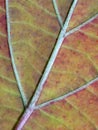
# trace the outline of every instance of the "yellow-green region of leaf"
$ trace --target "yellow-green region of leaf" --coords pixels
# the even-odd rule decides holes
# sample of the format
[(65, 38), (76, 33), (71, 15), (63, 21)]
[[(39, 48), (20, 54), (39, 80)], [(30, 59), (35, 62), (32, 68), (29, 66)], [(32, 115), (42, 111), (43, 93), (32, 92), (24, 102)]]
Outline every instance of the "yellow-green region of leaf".
[(96, 77), (98, 76), (98, 15), (95, 16), (93, 20), (90, 21), (86, 24), (81, 27), (76, 31), (74, 31), (65, 37), (60, 50), (54, 63), (50, 73), (45, 83), (44, 84), (42, 92), (40, 97), (39, 98), (38, 104), (39, 104), (48, 100), (61, 96), (70, 92), (78, 88), (92, 80)]
[[(13, 50), (15, 61), (19, 75), (21, 82), (27, 97), (27, 101), (31, 97), (35, 89), (38, 82), (41, 77), (45, 66), (48, 60), (53, 48), (60, 29), (56, 15), (53, 6), (52, 1), (48, 0), (47, 1), (43, 0), (18, 0), (12, 1), (14, 0), (9, 0), (9, 13), (10, 17), (11, 35), (11, 39)], [(68, 10), (68, 8), (65, 9)]]
[(39, 110), (35, 110), (32, 114), (30, 118), (22, 130), (33, 130), (31, 129), (38, 130), (84, 130), (97, 130), (98, 128), (98, 81), (96, 81), (91, 84), (85, 89), (74, 94), (66, 98), (64, 98), (58, 101), (55, 101), (38, 109)]
[(92, 17), (96, 14), (98, 13), (98, 0), (78, 0), (78, 3), (75, 9), (72, 17), (69, 24), (68, 30), (69, 30), (81, 24)]
[(5, 5), (4, 0), (0, 0), (0, 130), (12, 130), (13, 128), (13, 127), (17, 121), (17, 120), (21, 113), (23, 109), (22, 103), (21, 100), (18, 89), (16, 81), (14, 76), (13, 71), (9, 54), (9, 50), (7, 42), (7, 38), (6, 25), (5, 8)]

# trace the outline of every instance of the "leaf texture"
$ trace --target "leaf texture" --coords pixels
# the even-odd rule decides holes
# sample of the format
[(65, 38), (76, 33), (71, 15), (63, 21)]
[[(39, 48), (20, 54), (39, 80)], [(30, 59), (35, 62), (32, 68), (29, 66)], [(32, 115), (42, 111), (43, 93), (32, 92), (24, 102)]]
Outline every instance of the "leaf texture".
[[(17, 1), (10, 0), (9, 3), (10, 26), (11, 28), (11, 42), (12, 44), (15, 61), (15, 62), (19, 75), (22, 86), (24, 89), (24, 93), (26, 93), (27, 100), (29, 100), (34, 92), (38, 83), (40, 78), (41, 78), (44, 68), (45, 67), (53, 48), (54, 47), (57, 36), (60, 29), (57, 18), (56, 17), (55, 11), (53, 7), (52, 2), (50, 2), (50, 0), (45, 1), (43, 0), (27, 0), (29, 1), (23, 0), (15, 0)], [(68, 9), (69, 8), (65, 9), (68, 10)]]
[(14, 76), (11, 62), (7, 40), (6, 23), (5, 9), (5, 5), (4, 0), (0, 0), (0, 130), (9, 130), (13, 129), (13, 127), (17, 121), (23, 109), (23, 108), (20, 95), (19, 94), (19, 93), (16, 80)]
[[(89, 86), (98, 81), (98, 78), (96, 78), (98, 75), (98, 63), (97, 58), (98, 54), (98, 44), (97, 46), (98, 40), (98, 31), (97, 27), (98, 21), (98, 15), (91, 16), (90, 12), (88, 11), (89, 12), (85, 15), (89, 17), (89, 19), (85, 19), (85, 17), (80, 21), (84, 22), (82, 24), (78, 23), (80, 25), (79, 26), (66, 33), (65, 32), (64, 40), (57, 56), (50, 72), (47, 79), (42, 87), (42, 92), (36, 105), (34, 107), (33, 101), (37, 99), (35, 99), (36, 95), (35, 96), (32, 100), (29, 106), (24, 113), (17, 127), (16, 126), (16, 130), (19, 130), (24, 124), (25, 126), (22, 130), (29, 129), (39, 129), (37, 130), (44, 129), (73, 130), (81, 130), (84, 128), (87, 130), (92, 130), (97, 129), (98, 126), (97, 121), (97, 106), (98, 102), (97, 101), (97, 97), (94, 93), (90, 93), (91, 94), (95, 96), (95, 100), (94, 103), (96, 104), (92, 104), (89, 111), (88, 107), (87, 110), (91, 113), (85, 112), (82, 109), (84, 109), (88, 106), (83, 106), (80, 112), (80, 110), (78, 110), (77, 104), (73, 105), (71, 111), (65, 107), (63, 111), (59, 112), (56, 108), (54, 104), (59, 102), (61, 103), (64, 99), (66, 100), (72, 97), (78, 93), (81, 98), (81, 99), (78, 100), (83, 100), (80, 93), (83, 92), (86, 102), (88, 102), (89, 93), (88, 92), (85, 95), (85, 92)], [(63, 115), (65, 110), (65, 117), (67, 115), (67, 119), (63, 120), (63, 117), (62, 113), (63, 113)], [(80, 1), (78, 1), (76, 9), (80, 6)], [(69, 99), (67, 104), (72, 105), (73, 101), (72, 103)], [(59, 104), (58, 103), (57, 107), (61, 108), (63, 107)], [(95, 109), (95, 114), (93, 115), (93, 106)], [(76, 122), (73, 121), (75, 116), (77, 118)], [(45, 107), (47, 107), (47, 111), (43, 111)], [(43, 125), (42, 124), (41, 126), (42, 122), (46, 122)], [(73, 16), (74, 18), (75, 12), (75, 11), (74, 11)], [(92, 8), (92, 11), (94, 11), (94, 8)], [(97, 13), (97, 9), (96, 8), (96, 12), (95, 15)], [(77, 110), (73, 110), (73, 106), (75, 109)], [(60, 115), (58, 117), (58, 119), (56, 115)], [(68, 116), (67, 114), (68, 112), (69, 110), (69, 112)], [(92, 1), (90, 4), (92, 5)], [(88, 4), (86, 5), (88, 8)], [(95, 86), (97, 87), (97, 83)], [(37, 94), (37, 90), (35, 94)], [(66, 106), (66, 102), (64, 105)], [(30, 113), (32, 113), (31, 117)], [(26, 124), (27, 119), (28, 121), (27, 123)], [(84, 4), (89, 3), (87, 2)], [(50, 109), (52, 106), (51, 111)], [(50, 113), (48, 113), (49, 111), (50, 110)], [(92, 87), (91, 90), (93, 90)], [(68, 103), (71, 102), (71, 104)], [(28, 119), (30, 117), (29, 121)], [(72, 18), (71, 21), (72, 23)], [(39, 91), (39, 86), (38, 89)], [(86, 98), (87, 95), (87, 100)], [(34, 118), (34, 123), (33, 121)], [(90, 120), (93, 119), (92, 121)]]
[[(57, 0), (36, 0), (0, 0), (0, 130), (67, 130), (97, 130), (98, 128), (98, 61), (98, 0)], [(58, 53), (56, 53), (56, 46), (60, 48)], [(46, 71), (50, 66), (50, 70)], [(6, 10), (4, 9), (6, 4)], [(46, 76), (46, 79), (42, 78)], [(56, 56), (53, 55), (55, 52)], [(53, 59), (50, 57), (54, 56)], [(51, 65), (48, 63), (52, 62)]]
[(77, 26), (81, 24), (89, 19), (98, 13), (98, 0), (89, 0), (91, 1), (87, 0), (86, 1), (84, 0), (79, 0), (78, 3), (77, 7), (75, 8), (74, 13), (71, 20), (70, 19), (70, 23), (68, 29), (68, 30), (72, 29), (72, 28)]
[[(38, 130), (44, 130), (48, 129), (55, 130), (84, 130), (82, 129), (89, 130), (97, 130), (98, 128), (98, 118), (97, 120), (98, 114), (98, 81), (95, 81), (95, 82), (91, 84), (85, 89), (74, 94), (73, 95), (63, 99), (56, 102), (54, 101), (49, 104), (42, 107), (39, 107), (39, 109), (34, 111), (31, 116), (27, 123), (24, 127), (23, 130), (29, 130), (33, 129)], [(95, 93), (96, 91), (96, 95)], [(43, 123), (44, 121), (44, 125)]]
[(82, 27), (81, 27), (76, 31), (67, 36), (65, 36), (65, 38), (53, 66), (49, 75), (48, 78), (45, 83), (40, 97), (38, 102), (39, 104), (45, 101), (50, 100), (57, 97), (74, 90), (80, 87), (96, 77), (98, 74), (98, 33), (97, 22), (95, 21), (98, 21), (98, 16), (96, 16), (96, 18), (92, 21)]

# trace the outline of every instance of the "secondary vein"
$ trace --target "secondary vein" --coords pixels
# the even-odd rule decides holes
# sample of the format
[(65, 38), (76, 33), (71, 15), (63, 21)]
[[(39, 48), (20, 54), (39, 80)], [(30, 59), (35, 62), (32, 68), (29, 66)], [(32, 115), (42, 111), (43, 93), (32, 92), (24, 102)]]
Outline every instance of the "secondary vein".
[(58, 101), (62, 100), (78, 92), (83, 90), (84, 89), (85, 89), (90, 85), (97, 81), (98, 81), (98, 77), (96, 77), (96, 78), (92, 80), (86, 84), (75, 90), (64, 95), (51, 100), (36, 106), (35, 109), (39, 109), (48, 105), (52, 103), (54, 103)]
[(22, 86), (18, 72), (15, 62), (13, 51), (12, 44), (11, 46), (12, 42), (11, 44), (11, 38), (10, 31), (11, 33), (10, 26), (10, 22), (9, 9), (9, 0), (6, 0), (6, 12), (7, 22), (7, 26), (8, 38), (8, 42), (10, 53), (12, 65), (15, 77), (17, 82), (18, 88), (20, 92), (23, 103), (24, 106), (28, 105), (27, 104), (27, 99)]
[(51, 0), (53, 1), (53, 5), (58, 19), (58, 21), (61, 27), (63, 28), (63, 22), (58, 8), (56, 0)]

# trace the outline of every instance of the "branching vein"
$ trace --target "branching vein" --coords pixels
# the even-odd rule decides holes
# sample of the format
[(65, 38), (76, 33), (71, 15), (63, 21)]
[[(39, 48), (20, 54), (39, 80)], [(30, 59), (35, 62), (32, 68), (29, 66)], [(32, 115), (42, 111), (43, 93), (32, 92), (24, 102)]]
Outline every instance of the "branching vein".
[(21, 130), (26, 122), (27, 122), (28, 119), (34, 110), (36, 102), (37, 102), (43, 88), (43, 86), (49, 74), (55, 60), (59, 50), (61, 46), (64, 39), (64, 36), (68, 27), (70, 20), (72, 16), (74, 10), (78, 1), (79, 0), (74, 0), (72, 5), (69, 11), (68, 15), (66, 19), (63, 27), (60, 33), (55, 47), (48, 63), (41, 79), (39, 83), (36, 91), (31, 101), (29, 106), (28, 107), (25, 111), (22, 117), (21, 118), (19, 123), (17, 127), (16, 125), (16, 130)]

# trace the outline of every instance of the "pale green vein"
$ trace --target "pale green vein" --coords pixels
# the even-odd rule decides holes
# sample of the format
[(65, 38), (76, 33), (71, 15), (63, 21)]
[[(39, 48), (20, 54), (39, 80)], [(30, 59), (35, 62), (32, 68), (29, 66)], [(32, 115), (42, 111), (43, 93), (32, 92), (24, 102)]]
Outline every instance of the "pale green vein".
[(0, 54), (0, 59), (4, 59), (5, 60), (10, 61), (10, 58)]
[(43, 54), (42, 56), (42, 52), (41, 54), (39, 50), (38, 52), (38, 49), (37, 49), (33, 46), (31, 42), (24, 40), (20, 40), (12, 42), (12, 45), (23, 44), (27, 45), (28, 46), (34, 50), (39, 56), (40, 57), (44, 59), (45, 60), (47, 60), (47, 56), (46, 58)]
[(57, 37), (57, 35), (44, 29), (37, 26), (38, 25), (31, 24), (27, 22), (21, 21), (10, 21), (11, 24), (20, 24), (22, 27), (22, 25), (26, 25), (30, 27), (34, 30), (35, 29), (39, 31), (43, 31), (42, 32), (55, 38)]
[(17, 81), (18, 86), (21, 96), (24, 106), (28, 105), (27, 104), (27, 99), (22, 86), (18, 72), (16, 66), (13, 53), (13, 49), (11, 43), (11, 38), (10, 31), (11, 33), (10, 26), (10, 21), (9, 8), (9, 0), (4, 1), (6, 2), (6, 13), (7, 21), (7, 25), (8, 39), (8, 43), (10, 52), (11, 60), (13, 68), (14, 73)]
[(17, 120), (15, 118), (9, 117), (3, 117), (5, 118), (0, 118), (1, 122), (3, 119), (6, 123), (7, 120), (9, 122), (10, 120), (12, 124), (13, 121), (14, 124)]
[(35, 120), (30, 120), (30, 121), (32, 124), (32, 126), (28, 125), (27, 125), (24, 127), (28, 129), (26, 130), (31, 130), (31, 129), (33, 125), (34, 124), (35, 126), (35, 123), (37, 127), (41, 129), (39, 130), (46, 130), (46, 128), (44, 128), (42, 124), (40, 123), (42, 122), (39, 122), (34, 119)]
[(64, 120), (54, 116), (48, 113), (43, 110), (40, 109), (40, 112), (51, 119), (52, 120), (56, 121), (61, 124), (66, 128), (68, 129), (66, 130), (72, 130), (72, 129), (68, 127)]
[[(21, 54), (18, 53), (20, 55), (23, 55), (27, 65), (27, 62), (29, 67), (31, 66), (32, 70), (33, 68), (32, 73), (33, 71), (34, 70), (39, 76), (39, 78), (42, 74), (40, 70), (39, 70), (32, 64), (28, 61), (28, 57), (27, 57), (20, 53)], [(25, 83), (27, 84), (27, 81), (24, 81), (22, 77), (21, 82), (22, 84)], [(32, 78), (32, 83), (33, 83), (32, 86), (32, 88), (35, 88), (34, 82), (33, 84), (34, 80)], [(15, 53), (13, 54), (17, 55), (17, 53)]]
[(40, 5), (37, 5), (39, 4), (31, 0), (29, 0), (31, 4), (42, 10), (47, 14), (51, 16), (56, 17), (56, 15), (48, 10), (48, 9), (45, 8)]
[(86, 90), (90, 93), (98, 98), (98, 94), (97, 96), (96, 93), (92, 92), (93, 91), (88, 88), (90, 88), (89, 86)]
[(92, 22), (89, 24), (93, 25), (93, 26), (98, 28), (98, 24), (96, 23), (92, 23)]
[(54, 7), (58, 20), (59, 23), (62, 29), (63, 26), (63, 22), (58, 8), (56, 0), (52, 0), (53, 2)]
[(5, 34), (1, 32), (0, 31), (0, 36), (5, 37), (6, 37), (6, 34)]
[(97, 128), (96, 124), (92, 121), (93, 120), (89, 118), (89, 117), (85, 112), (81, 111), (80, 110), (77, 106), (73, 104), (70, 100), (66, 99), (67, 103), (69, 104), (75, 109), (81, 113), (81, 115), (83, 115), (85, 119), (87, 119), (90, 124), (95, 128), (97, 129)]
[[(76, 109), (77, 114), (78, 112), (80, 116), (80, 113), (83, 118), (88, 120), (88, 122), (92, 124), (93, 127), (94, 125), (91, 121), (91, 120), (88, 119), (82, 111), (81, 111), (75, 106), (69, 102), (70, 101), (66, 99), (65, 102), (67, 102), (67, 104), (72, 106), (75, 111)], [(56, 106), (56, 110), (63, 111), (61, 112), (65, 113), (65, 110), (64, 109), (62, 110), (61, 107)], [(63, 100), (64, 100), (64, 99), (63, 98)], [(66, 103), (65, 104), (66, 106)], [(96, 127), (94, 127), (94, 128), (95, 128)]]
[[(23, 22), (23, 24), (31, 26), (32, 28), (35, 27), (37, 29), (39, 29), (47, 34), (48, 34), (55, 37), (56, 39), (57, 35), (51, 32), (48, 31), (50, 30), (44, 30), (43, 28), (44, 26), (41, 27), (37, 25), (32, 24), (32, 23), (34, 20), (34, 19), (30, 13), (25, 10), (22, 6), (18, 5), (17, 6), (15, 5), (10, 5), (10, 8), (15, 8), (20, 9), (18, 10), (23, 12), (23, 14), (27, 14), (27, 16), (29, 19), (29, 21), (25, 20), (26, 21), (12, 21), (12, 23), (22, 24)], [(10, 20), (10, 22), (11, 22), (11, 21)]]
[(91, 33), (87, 32), (82, 31), (84, 30), (79, 30), (79, 32), (83, 33), (83, 34), (88, 36), (89, 37), (93, 39), (97, 39), (98, 41), (98, 36), (93, 34), (90, 32)]
[(70, 9), (67, 17), (64, 23), (64, 25), (60, 33), (55, 47), (48, 63), (41, 79), (38, 85), (35, 93), (29, 105), (22, 116), (20, 120), (22, 121), (20, 122), (19, 123), (16, 127), (17, 130), (18, 130), (22, 129), (25, 124), (30, 116), (34, 110), (36, 102), (37, 102), (43, 88), (43, 86), (49, 74), (53, 64), (55, 60), (61, 46), (64, 39), (65, 32), (66, 32), (71, 18), (75, 8), (78, 1), (79, 0), (74, 0)]
[[(45, 13), (53, 17), (56, 17), (56, 15), (48, 10), (48, 9), (45, 8), (40, 5), (37, 5), (39, 4), (31, 0), (28, 0), (28, 1), (32, 6), (33, 9), (33, 6), (36, 7), (36, 8), (41, 10), (45, 12), (43, 13)], [(18, 2), (16, 2), (14, 1), (13, 3), (9, 5), (9, 7), (18, 8), (19, 10), (23, 10), (21, 11), (27, 12), (27, 16), (29, 14), (30, 15), (23, 5)], [(31, 17), (32, 17), (32, 16), (31, 15)]]
[(40, 70), (37, 70), (39, 69), (35, 67), (37, 66), (32, 65), (28, 60), (28, 57), (26, 61), (28, 61), (29, 64), (40, 76), (42, 74)]
[(16, 84), (16, 80), (15, 82), (14, 80), (2, 75), (3, 74), (0, 74), (0, 78), (2, 78), (4, 80), (8, 81), (10, 83)]
[[(15, 3), (10, 4), (9, 7), (10, 9), (14, 8), (15, 11), (16, 9), (20, 11), (19, 12), (23, 14), (23, 15), (27, 15), (27, 19), (28, 17), (30, 21), (26, 21), (28, 22), (31, 22), (31, 24), (34, 19), (34, 17), (32, 17), (32, 15), (22, 6), (18, 3), (15, 2)], [(11, 19), (12, 21), (12, 18)]]
[(26, 124), (25, 129), (27, 130), (31, 130), (32, 127), (31, 126), (27, 126)]
[(16, 55), (23, 55), (23, 57), (25, 60), (25, 62), (29, 64), (33, 69), (34, 70), (40, 75), (41, 75), (40, 69), (39, 71), (38, 68), (35, 68), (37, 67), (33, 65), (33, 61), (32, 64), (28, 61), (28, 55), (27, 58), (25, 54), (24, 56), (24, 54), (20, 52), (21, 53), (13, 53)]
[(9, 96), (12, 96), (17, 97), (15, 96), (19, 97), (20, 96), (18, 92), (15, 92), (15, 90), (12, 90), (8, 88), (1, 88), (1, 92), (2, 91), (7, 94), (8, 92)]
[(21, 109), (17, 107), (6, 105), (2, 104), (4, 105), (0, 106), (1, 110), (2, 108), (4, 112), (4, 108), (6, 111), (8, 109), (12, 111), (21, 112)]
[[(62, 72), (58, 70), (59, 71), (55, 70), (52, 70), (53, 74), (55, 71), (56, 75), (58, 73), (65, 75), (66, 78), (66, 74), (69, 75), (73, 75), (75, 79), (75, 77), (82, 79), (84, 82), (83, 84), (82, 82), (82, 85), (90, 81), (84, 77), (72, 72), (71, 74), (71, 72), (63, 71)], [(68, 89), (66, 92), (66, 94), (69, 93), (74, 90), (81, 87), (82, 86), (75, 86), (78, 88), (72, 88), (71, 85), (69, 90), (68, 81), (67, 84), (66, 84), (65, 80), (62, 84), (62, 88), (64, 84), (64, 87), (68, 86), (67, 87), (66, 89)], [(53, 87), (55, 84), (54, 82), (56, 81), (49, 80), (49, 81)], [(47, 93), (43, 92), (45, 93), (43, 94), (47, 96)], [(70, 82), (72, 81), (71, 79)], [(84, 80), (84, 78), (85, 78), (85, 79)], [(57, 86), (58, 86), (58, 85), (57, 84)]]
[[(20, 52), (20, 53), (14, 53), (17, 56), (18, 55), (22, 56), (25, 59), (25, 62), (27, 64), (28, 63), (29, 68), (31, 67), (31, 68), (33, 68), (31, 69), (33, 73), (33, 70), (39, 75), (39, 78), (42, 74), (40, 70), (38, 70), (38, 68), (36, 68), (36, 66), (33, 65), (33, 63), (32, 64), (28, 61), (28, 56), (26, 57), (27, 56)], [(22, 77), (21, 82), (23, 84), (23, 83), (26, 83), (27, 84), (27, 81), (26, 80), (24, 81)], [(33, 84), (32, 84), (32, 88), (35, 88), (35, 86), (33, 82), (35, 81), (32, 79), (32, 82)], [(34, 69), (32, 70), (32, 69)]]
[(88, 80), (84, 77), (74, 72), (70, 72), (69, 70), (69, 72), (65, 70), (61, 71), (62, 70), (56, 70), (55, 68), (51, 70), (51, 71), (56, 73), (57, 75), (57, 73), (65, 75), (67, 74), (68, 75), (72, 75), (78, 77), (84, 81), (87, 82)]
[(98, 81), (98, 77), (94, 78), (96, 79), (93, 79), (80, 87), (62, 96), (60, 96), (56, 98), (49, 101), (48, 101), (36, 106), (35, 109), (39, 109), (46, 106), (50, 105), (52, 103), (56, 103), (54, 102), (60, 101), (67, 98), (68, 97), (83, 90), (85, 89), (90, 85), (97, 81)]
[(33, 121), (37, 126), (41, 128), (41, 130), (46, 130), (42, 124), (42, 123), (35, 120), (33, 120)]
[(35, 87), (36, 87), (34, 82), (36, 81), (32, 80), (33, 85), (29, 84), (27, 81), (21, 80), (22, 85), (23, 84), (27, 84), (25, 85), (30, 87), (31, 89), (32, 87), (32, 93), (33, 91), (34, 89), (35, 91)]
[(98, 17), (98, 14), (96, 14), (89, 19), (78, 26), (69, 31), (70, 32), (65, 33), (65, 37), (64, 35), (65, 38), (70, 35), (77, 31), (78, 31), (87, 24), (91, 22)]
[(68, 49), (68, 50), (72, 50), (73, 51), (83, 55), (87, 58), (96, 70), (98, 73), (98, 68), (94, 62), (89, 54), (85, 52), (75, 49), (74, 48), (63, 45), (62, 46), (62, 47)]
[(0, 6), (0, 11), (4, 12), (5, 14), (5, 9), (1, 7)]
[(74, 1), (70, 10), (67, 18), (61, 31), (57, 42), (53, 52), (48, 63), (43, 75), (40, 81), (37, 89), (35, 95), (32, 99), (30, 106), (31, 108), (32, 106), (33, 102), (35, 104), (38, 99), (41, 92), (44, 84), (48, 76), (54, 62), (60, 48), (64, 39), (64, 37), (63, 37), (66, 31), (70, 20), (73, 13), (73, 12), (78, 0), (74, 0)]

